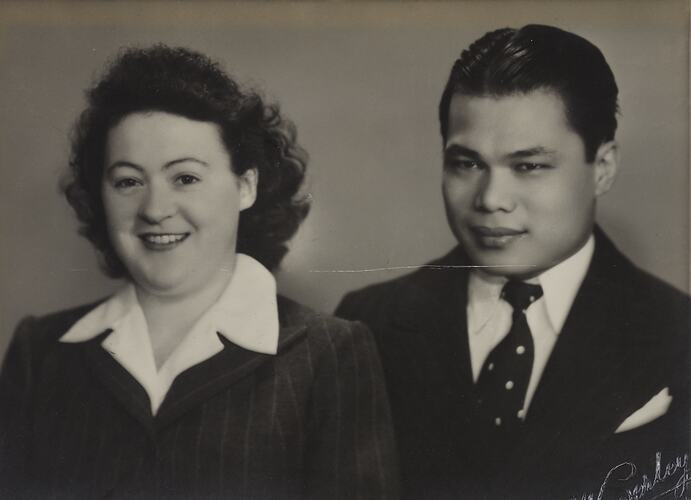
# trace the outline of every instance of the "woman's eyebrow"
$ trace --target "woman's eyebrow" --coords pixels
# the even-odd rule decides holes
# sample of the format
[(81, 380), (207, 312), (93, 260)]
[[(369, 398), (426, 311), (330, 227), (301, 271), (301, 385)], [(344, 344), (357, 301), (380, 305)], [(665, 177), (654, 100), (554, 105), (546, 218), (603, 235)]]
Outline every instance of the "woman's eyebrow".
[(189, 162), (193, 162), (208, 167), (208, 163), (204, 161), (194, 157), (184, 157), (178, 159), (172, 160), (168, 162), (164, 165), (164, 169), (169, 168), (177, 164)]
[[(194, 157), (182, 157), (184, 158), (175, 159), (165, 163), (163, 166), (163, 169), (167, 169), (181, 163), (192, 162), (208, 167), (208, 163), (204, 161)], [(114, 162), (106, 168), (106, 172), (109, 172), (116, 168), (125, 167), (132, 168), (139, 171), (144, 171), (143, 167), (135, 163), (129, 161), (123, 160), (119, 160)]]
[(106, 172), (109, 172), (119, 167), (126, 167), (135, 169), (139, 171), (145, 170), (139, 165), (128, 161), (122, 160), (118, 160), (109, 165), (106, 169)]

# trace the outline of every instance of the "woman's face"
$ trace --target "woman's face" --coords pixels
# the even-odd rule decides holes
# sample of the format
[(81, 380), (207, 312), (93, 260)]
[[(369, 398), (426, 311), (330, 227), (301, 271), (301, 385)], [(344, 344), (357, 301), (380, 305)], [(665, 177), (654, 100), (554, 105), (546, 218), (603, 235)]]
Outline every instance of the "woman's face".
[(110, 239), (119, 257), (126, 266), (135, 285), (149, 293), (162, 296), (177, 296), (190, 294), (221, 281), (226, 281), (233, 271), (239, 212), (253, 204), (256, 196), (256, 170), (250, 170), (238, 177), (232, 170), (230, 156), (223, 143), (217, 125), (163, 112), (144, 112), (127, 115), (108, 132), (102, 187), (102, 194)]

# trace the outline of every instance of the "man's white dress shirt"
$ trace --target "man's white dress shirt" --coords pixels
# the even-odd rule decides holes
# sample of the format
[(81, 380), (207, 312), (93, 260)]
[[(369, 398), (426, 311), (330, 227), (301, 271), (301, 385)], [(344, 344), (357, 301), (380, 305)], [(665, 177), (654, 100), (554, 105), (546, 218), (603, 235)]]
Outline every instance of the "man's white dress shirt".
[[(530, 305), (526, 312), (527, 322), (533, 336), (534, 348), (534, 361), (524, 405), (519, 415), (524, 419), (550, 354), (565, 322), (579, 288), (585, 276), (594, 252), (594, 239), (592, 234), (586, 244), (575, 254), (528, 282), (541, 285), (544, 296)], [(468, 286), (467, 320), (469, 345), (473, 378), (476, 383), (485, 360), (493, 349), (509, 332), (512, 322), (512, 306), (500, 298), (502, 288), (508, 280), (504, 277), (489, 275), (478, 269), (473, 271), (470, 276)]]

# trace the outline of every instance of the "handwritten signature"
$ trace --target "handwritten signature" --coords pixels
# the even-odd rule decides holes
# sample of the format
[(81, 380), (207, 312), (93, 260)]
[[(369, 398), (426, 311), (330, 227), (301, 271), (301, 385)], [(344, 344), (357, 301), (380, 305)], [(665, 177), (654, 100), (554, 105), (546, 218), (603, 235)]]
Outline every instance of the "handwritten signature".
[(688, 465), (688, 453), (677, 457), (663, 465), (662, 454), (658, 451), (655, 456), (655, 470), (651, 479), (648, 474), (641, 474), (640, 478), (636, 478), (638, 470), (634, 463), (624, 462), (611, 468), (604, 478), (596, 496), (591, 493), (582, 495), (579, 500), (640, 500), (644, 499), (651, 500), (666, 497), (681, 498), (688, 499), (687, 488), (691, 478)]

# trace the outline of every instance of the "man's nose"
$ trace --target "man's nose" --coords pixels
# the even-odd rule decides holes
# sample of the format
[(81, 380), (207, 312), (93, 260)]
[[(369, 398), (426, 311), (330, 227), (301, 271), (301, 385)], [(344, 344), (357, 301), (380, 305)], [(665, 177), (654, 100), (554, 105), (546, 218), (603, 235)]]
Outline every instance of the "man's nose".
[(170, 217), (175, 213), (175, 206), (173, 196), (169, 188), (158, 183), (152, 183), (148, 185), (145, 197), (143, 197), (139, 212), (140, 218), (150, 224), (158, 224)]
[(510, 171), (507, 169), (487, 169), (479, 183), (475, 199), (475, 208), (482, 211), (491, 212), (501, 211), (510, 212), (515, 208), (515, 184)]

